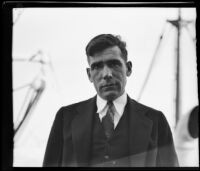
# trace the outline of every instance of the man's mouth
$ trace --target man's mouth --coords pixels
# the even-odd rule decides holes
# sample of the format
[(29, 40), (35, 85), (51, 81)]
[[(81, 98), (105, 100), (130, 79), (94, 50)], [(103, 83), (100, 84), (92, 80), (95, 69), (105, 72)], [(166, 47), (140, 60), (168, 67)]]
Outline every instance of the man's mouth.
[(114, 83), (110, 84), (107, 84), (102, 86), (102, 88), (111, 88), (115, 86), (117, 84), (112, 84)]

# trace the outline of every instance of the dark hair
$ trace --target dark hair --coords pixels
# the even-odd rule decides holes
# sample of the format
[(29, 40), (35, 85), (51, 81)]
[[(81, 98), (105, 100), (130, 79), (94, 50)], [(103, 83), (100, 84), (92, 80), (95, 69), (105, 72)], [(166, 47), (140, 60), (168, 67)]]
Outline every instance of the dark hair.
[(127, 56), (126, 43), (123, 41), (121, 39), (119, 35), (115, 36), (111, 34), (102, 34), (95, 37), (90, 41), (86, 47), (86, 51), (87, 59), (89, 56), (93, 56), (96, 53), (100, 52), (110, 47), (117, 46), (119, 47), (121, 51), (121, 55), (124, 60), (127, 61)]

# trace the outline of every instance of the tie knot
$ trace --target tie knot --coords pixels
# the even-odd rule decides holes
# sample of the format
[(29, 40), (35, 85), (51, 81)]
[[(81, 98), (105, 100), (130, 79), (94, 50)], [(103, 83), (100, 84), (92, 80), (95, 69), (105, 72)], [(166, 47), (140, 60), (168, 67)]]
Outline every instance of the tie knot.
[(108, 101), (107, 104), (110, 108), (111, 107), (113, 106), (113, 102), (112, 101)]

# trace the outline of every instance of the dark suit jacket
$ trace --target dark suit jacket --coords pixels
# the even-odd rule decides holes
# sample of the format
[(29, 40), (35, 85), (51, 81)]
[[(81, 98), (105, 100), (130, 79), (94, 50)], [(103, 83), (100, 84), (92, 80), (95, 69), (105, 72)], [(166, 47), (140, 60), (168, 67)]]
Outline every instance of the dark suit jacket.
[[(67, 106), (60, 109), (57, 114), (51, 130), (47, 146), (43, 163), (43, 166), (76, 166), (87, 167), (90, 158), (92, 134), (92, 127), (93, 117), (96, 112), (96, 96), (88, 100)], [(165, 117), (161, 112), (143, 105), (128, 97), (126, 106), (129, 114), (129, 153), (130, 163), (132, 167), (142, 167), (151, 166), (155, 167), (160, 166), (166, 166), (171, 167), (178, 166), (178, 161), (174, 146), (171, 130)]]

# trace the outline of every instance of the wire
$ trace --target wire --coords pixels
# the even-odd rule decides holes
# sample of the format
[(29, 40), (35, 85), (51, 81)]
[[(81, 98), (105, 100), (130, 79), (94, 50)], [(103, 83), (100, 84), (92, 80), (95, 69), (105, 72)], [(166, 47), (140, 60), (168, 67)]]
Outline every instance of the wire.
[(166, 23), (165, 24), (163, 30), (159, 38), (158, 45), (157, 43), (156, 49), (155, 51), (149, 67), (147, 73), (146, 77), (145, 78), (144, 82), (141, 89), (137, 100), (140, 101), (142, 95), (149, 79), (150, 75), (152, 71), (153, 66), (155, 62), (155, 60), (157, 56), (158, 50), (159, 52), (160, 45), (163, 39), (165, 31)]
[(19, 114), (18, 113), (17, 118), (15, 122), (15, 125), (18, 125), (14, 127), (18, 127), (19, 124), (17, 124), (19, 121), (21, 117), (23, 109), (24, 109), (26, 102), (27, 102), (30, 95), (31, 90), (32, 90), (30, 86), (29, 88), (24, 99), (22, 106), (21, 106)]
[(33, 92), (34, 94), (32, 94), (31, 100), (30, 100), (25, 112), (25, 113), (21, 121), (15, 130), (14, 132), (15, 136), (16, 134), (20, 128), (23, 124), (28, 115), (29, 113), (30, 115), (30, 112), (36, 104), (38, 101), (41, 95), (44, 90), (45, 86), (45, 82), (43, 81), (41, 85), (38, 89), (34, 90), (34, 92)]
[(188, 25), (185, 26), (185, 27), (188, 33), (194, 44), (194, 46), (196, 42), (196, 38), (192, 36), (191, 32), (188, 27)]
[(58, 80), (55, 70), (53, 66), (52, 59), (50, 54), (48, 54), (49, 62), (49, 67), (51, 71), (52, 75), (53, 78), (55, 83), (56, 83), (55, 86), (56, 91), (58, 94), (61, 101), (63, 102), (64, 97), (63, 99), (63, 92), (62, 94), (60, 90), (61, 90), (60, 86), (61, 87), (58, 81)]
[(18, 9), (19, 12), (18, 13), (16, 18), (13, 22), (13, 25), (15, 25), (18, 21), (24, 11), (24, 9)]
[(23, 85), (13, 89), (13, 91), (17, 91), (27, 87), (31, 85), (31, 83), (30, 83)]

